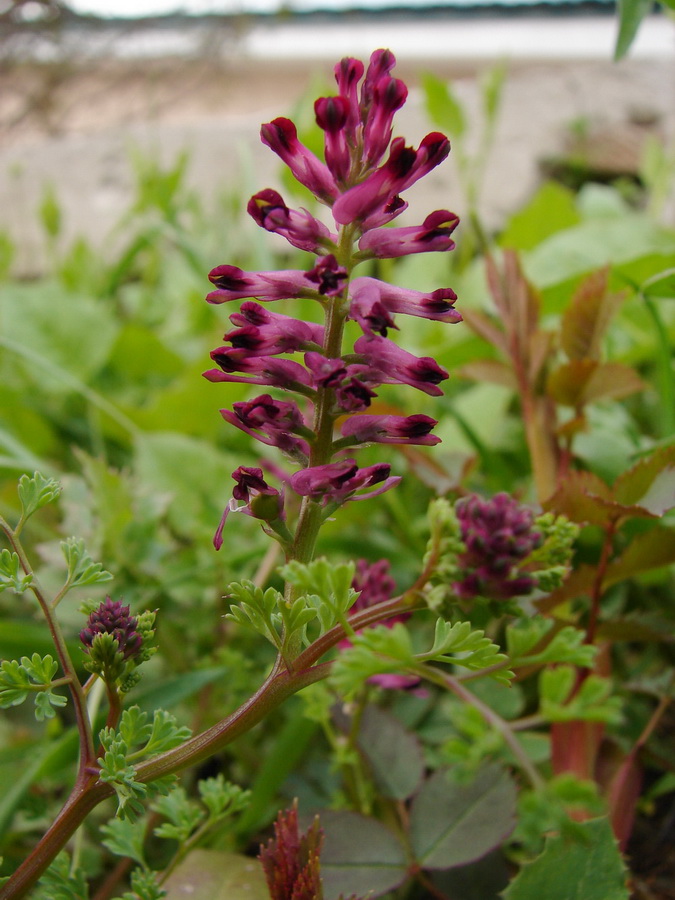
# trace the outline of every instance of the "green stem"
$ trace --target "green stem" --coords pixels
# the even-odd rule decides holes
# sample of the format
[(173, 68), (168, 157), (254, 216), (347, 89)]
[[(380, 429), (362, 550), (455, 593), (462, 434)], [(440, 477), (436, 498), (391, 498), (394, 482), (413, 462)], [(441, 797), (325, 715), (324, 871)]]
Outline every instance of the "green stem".
[(671, 342), (666, 328), (660, 315), (658, 308), (653, 299), (643, 294), (645, 305), (653, 324), (656, 335), (657, 351), (657, 367), (659, 375), (660, 410), (659, 421), (662, 437), (668, 437), (675, 432), (675, 375), (673, 371)]

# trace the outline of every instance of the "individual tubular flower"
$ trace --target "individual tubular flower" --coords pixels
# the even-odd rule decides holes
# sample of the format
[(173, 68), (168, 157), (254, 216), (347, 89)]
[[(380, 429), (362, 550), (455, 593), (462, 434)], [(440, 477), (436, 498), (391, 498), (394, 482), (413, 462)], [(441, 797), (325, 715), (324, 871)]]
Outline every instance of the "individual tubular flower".
[(364, 233), (358, 242), (364, 258), (395, 258), (412, 254), (434, 251), (448, 251), (454, 249), (455, 245), (451, 235), (459, 223), (459, 217), (447, 210), (437, 210), (427, 216), (421, 226), (414, 226), (384, 229), (374, 228)]
[[(212, 382), (238, 383), (264, 385), (303, 392), (311, 393), (311, 377), (304, 367), (294, 361), (272, 357), (247, 357), (245, 351), (219, 348), (210, 354), (220, 368), (206, 371), (203, 377)], [(241, 375), (234, 375), (235, 371), (245, 373)]]
[(460, 499), (455, 506), (465, 550), (457, 559), (462, 577), (452, 586), (459, 597), (467, 598), (479, 596), (500, 600), (504, 600), (529, 594), (537, 583), (535, 577), (518, 569), (523, 560), (542, 544), (542, 535), (533, 528), (534, 516), (532, 510), (519, 504), (506, 493), (500, 493), (485, 501), (476, 495)]
[(449, 377), (448, 372), (439, 366), (432, 357), (416, 357), (399, 347), (391, 341), (384, 337), (364, 335), (356, 341), (354, 348), (357, 354), (364, 357), (367, 364), (381, 372), (381, 383), (402, 383), (415, 387), (432, 396), (442, 396), (442, 390), (436, 385)]
[(298, 249), (318, 253), (326, 248), (333, 249), (337, 239), (324, 224), (311, 215), (307, 210), (296, 211), (288, 208), (279, 193), (272, 189), (265, 189), (254, 195), (248, 203), (247, 210), (257, 223), (268, 231), (281, 235)]
[(270, 394), (264, 394), (250, 401), (234, 402), (232, 411), (221, 408), (221, 414), (226, 421), (265, 444), (276, 447), (286, 454), (306, 465), (309, 452), (309, 446), (306, 439), (313, 439), (313, 434), (307, 426), (299, 409), (294, 402), (284, 402), (273, 399)]
[(421, 413), (407, 417), (391, 415), (364, 415), (354, 416), (346, 420), (341, 427), (341, 432), (345, 441), (339, 441), (339, 447), (372, 442), (401, 444), (434, 445), (440, 442), (440, 438), (430, 433), (438, 421)]
[[(213, 540), (216, 551), (221, 548), (223, 541), (222, 535), (225, 523), (230, 512), (242, 512), (247, 515), (264, 521), (272, 526), (283, 521), (284, 511), (283, 498), (279, 491), (267, 484), (260, 468), (240, 466), (232, 474), (232, 478), (236, 481), (232, 498), (226, 506)], [(244, 505), (238, 505), (238, 501)]]
[(247, 298), (256, 298), (262, 301), (273, 301), (301, 297), (315, 296), (315, 289), (307, 277), (307, 273), (297, 270), (247, 273), (235, 266), (221, 265), (213, 269), (209, 274), (209, 280), (216, 286), (216, 290), (209, 293), (206, 298), (207, 302), (215, 304)]
[(323, 202), (330, 205), (338, 197), (339, 193), (334, 177), (327, 166), (323, 163), (299, 141), (294, 123), (287, 118), (279, 117), (261, 127), (261, 140), (276, 153), (289, 168), (295, 178)]
[(372, 325), (382, 321), (384, 329), (393, 326), (393, 314), (403, 314), (451, 323), (456, 323), (462, 320), (461, 314), (453, 307), (458, 297), (451, 288), (441, 288), (429, 293), (397, 287), (370, 277), (354, 278), (350, 286), (350, 306), (349, 317), (357, 321), (366, 333), (377, 332), (382, 334), (382, 330)]
[[(400, 483), (400, 476), (390, 476), (390, 465), (385, 463), (377, 464), (359, 469), (354, 459), (346, 459), (339, 462), (307, 468), (290, 477), (290, 486), (298, 494), (326, 504), (330, 502), (340, 503), (347, 499), (361, 500), (380, 494)], [(358, 490), (379, 485), (375, 490), (358, 496), (353, 496)]]

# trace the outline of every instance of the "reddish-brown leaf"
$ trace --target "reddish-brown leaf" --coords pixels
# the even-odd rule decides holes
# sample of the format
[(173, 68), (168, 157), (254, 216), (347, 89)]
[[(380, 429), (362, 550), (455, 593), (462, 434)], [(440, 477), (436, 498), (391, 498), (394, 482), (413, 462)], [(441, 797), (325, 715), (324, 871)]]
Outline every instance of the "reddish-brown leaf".
[(610, 488), (595, 474), (585, 471), (571, 471), (564, 479), (552, 496), (545, 501), (543, 506), (546, 511), (551, 511), (565, 516), (572, 521), (581, 524), (591, 524), (603, 527), (608, 525), (614, 517), (611, 511), (612, 502)]
[(467, 378), (480, 382), (485, 381), (507, 387), (512, 390), (516, 391), (518, 387), (517, 380), (512, 368), (504, 362), (494, 360), (476, 360), (466, 364), (458, 369), (458, 373)]
[(496, 320), (481, 312), (471, 309), (462, 308), (462, 313), (463, 321), (479, 336), (494, 346), (507, 356), (508, 354), (508, 343), (506, 334), (498, 325)]
[(592, 359), (599, 360), (602, 340), (612, 316), (623, 299), (622, 295), (608, 293), (608, 269), (605, 268), (588, 276), (581, 284), (575, 293), (563, 316), (561, 327), (561, 343), (564, 351), (571, 360)]
[(649, 456), (642, 459), (618, 478), (613, 489), (613, 496), (616, 501), (625, 505), (638, 506), (656, 515), (661, 515), (669, 509), (675, 507), (675, 444), (665, 447), (659, 448)]

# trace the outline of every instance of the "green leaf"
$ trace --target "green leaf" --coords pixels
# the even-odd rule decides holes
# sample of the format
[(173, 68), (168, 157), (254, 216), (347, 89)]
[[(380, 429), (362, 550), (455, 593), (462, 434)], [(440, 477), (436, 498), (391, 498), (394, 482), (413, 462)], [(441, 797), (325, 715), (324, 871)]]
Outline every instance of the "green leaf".
[(664, 299), (671, 299), (675, 297), (675, 268), (669, 268), (647, 279), (640, 287), (640, 292), (643, 296)]
[(147, 869), (144, 852), (144, 845), (147, 823), (142, 819), (134, 822), (116, 818), (101, 826), (101, 831), (105, 837), (102, 843), (109, 851), (115, 855), (131, 859)]
[(648, 531), (635, 536), (620, 556), (609, 564), (603, 585), (605, 589), (613, 584), (648, 571), (670, 565), (675, 562), (675, 529), (667, 528), (658, 525)]
[(84, 872), (79, 866), (73, 867), (69, 854), (64, 851), (57, 856), (38, 882), (38, 889), (31, 895), (34, 900), (88, 900), (89, 892)]
[(148, 724), (148, 714), (140, 710), (139, 706), (135, 705), (123, 711), (119, 725), (119, 732), (122, 739), (129, 748), (133, 747), (139, 744), (146, 744), (152, 732), (152, 726)]
[(20, 594), (27, 590), (33, 580), (33, 576), (24, 574), (18, 554), (7, 549), (3, 548), (0, 552), (0, 592), (10, 588), (15, 594)]
[(542, 670), (539, 679), (540, 711), (542, 716), (553, 722), (585, 721), (618, 724), (621, 720), (622, 703), (620, 698), (612, 695), (613, 686), (611, 680), (592, 674), (587, 676), (578, 689), (574, 690), (577, 682), (577, 670), (568, 664)]
[(504, 900), (557, 900), (629, 900), (629, 892), (626, 886), (626, 871), (608, 820), (603, 818), (584, 822), (578, 826), (582, 840), (573, 840), (568, 837), (560, 835), (547, 838), (545, 849), (541, 855), (531, 863), (526, 864), (503, 894)]
[(181, 787), (176, 787), (165, 796), (158, 798), (152, 805), (153, 810), (163, 816), (168, 820), (154, 829), (154, 834), (158, 837), (176, 840), (183, 844), (205, 818), (205, 811), (195, 802), (188, 799), (185, 790)]
[(68, 567), (67, 583), (70, 587), (94, 585), (110, 581), (113, 577), (111, 573), (103, 569), (102, 565), (93, 561), (86, 550), (82, 539), (71, 537), (61, 543), (61, 548)]
[(461, 104), (451, 89), (448, 83), (429, 73), (425, 73), (422, 77), (422, 84), (425, 96), (425, 104), (428, 115), (434, 124), (448, 133), (452, 137), (460, 140), (466, 130), (466, 120)]
[(18, 491), (22, 509), (22, 522), (27, 519), (40, 508), (54, 501), (61, 494), (61, 485), (56, 481), (43, 475), (37, 471), (30, 477), (24, 474), (19, 480)]
[(40, 220), (45, 231), (49, 238), (53, 239), (57, 237), (61, 231), (62, 222), (61, 211), (53, 184), (47, 184), (44, 189), (41, 203), (39, 209)]
[(614, 54), (614, 58), (617, 62), (626, 55), (636, 35), (642, 21), (652, 8), (651, 0), (617, 0), (617, 6), (619, 18), (619, 27)]
[[(513, 665), (522, 666), (563, 663), (590, 668), (597, 653), (597, 648), (584, 643), (584, 632), (572, 626), (565, 626), (546, 639), (553, 627), (553, 620), (542, 617), (535, 617), (531, 619), (524, 619), (506, 627), (506, 634), (508, 653)], [(539, 643), (543, 644), (539, 652), (530, 653)]]
[(553, 181), (548, 181), (543, 184), (525, 207), (517, 211), (511, 218), (499, 238), (499, 246), (520, 250), (532, 250), (556, 232), (562, 231), (579, 223), (580, 217), (575, 205), (575, 196), (572, 191)]
[(56, 713), (56, 708), (61, 708), (67, 705), (67, 697), (52, 692), (48, 690), (38, 692), (35, 696), (35, 715), (37, 720), (40, 721), (53, 718)]
[(378, 896), (394, 889), (405, 879), (407, 872), (407, 859), (405, 849), (394, 834), (378, 821), (347, 811), (324, 811), (320, 815), (321, 826), (325, 834), (325, 840), (321, 858), (321, 870), (325, 900), (336, 900), (341, 896)]
[(190, 852), (179, 864), (162, 885), (166, 891), (166, 900), (183, 900), (187, 896), (192, 900), (269, 900), (269, 893), (262, 868), (258, 861), (248, 856), (220, 850), (197, 849)]
[(369, 762), (375, 784), (383, 796), (399, 800), (405, 800), (415, 791), (424, 774), (424, 759), (421, 745), (415, 735), (410, 732), (391, 714), (372, 704), (366, 707), (361, 718), (357, 741), (359, 748)]
[(413, 801), (410, 814), (410, 839), (416, 862), (425, 868), (444, 869), (472, 862), (500, 844), (511, 832), (515, 824), (516, 788), (510, 776), (499, 766), (491, 764), (482, 769), (470, 784), (460, 784), (453, 782), (447, 769), (438, 770), (424, 785)]

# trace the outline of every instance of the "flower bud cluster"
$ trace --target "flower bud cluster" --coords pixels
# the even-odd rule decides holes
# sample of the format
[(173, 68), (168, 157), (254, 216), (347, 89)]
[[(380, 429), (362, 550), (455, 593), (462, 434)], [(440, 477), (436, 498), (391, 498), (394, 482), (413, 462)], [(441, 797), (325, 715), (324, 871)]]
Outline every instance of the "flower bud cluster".
[(107, 596), (103, 602), (90, 612), (85, 626), (79, 636), (87, 656), (84, 666), (90, 672), (100, 676), (108, 685), (115, 685), (125, 693), (136, 683), (139, 677), (137, 667), (151, 657), (157, 650), (155, 638), (155, 625), (156, 611), (145, 611), (136, 616), (131, 616), (129, 607)]
[(531, 509), (521, 505), (505, 492), (485, 500), (475, 495), (460, 499), (454, 507), (460, 526), (464, 549), (457, 561), (461, 578), (452, 585), (457, 595), (462, 598), (483, 597), (499, 600), (505, 600), (529, 594), (537, 584), (536, 576), (520, 569), (521, 562), (543, 544), (543, 536), (534, 526), (534, 515)]
[[(457, 216), (445, 209), (433, 212), (418, 226), (384, 228), (408, 207), (400, 194), (446, 159), (451, 146), (444, 134), (429, 133), (416, 148), (406, 145), (403, 138), (392, 138), (393, 116), (406, 100), (407, 86), (390, 74), (396, 62), (390, 50), (374, 51), (367, 70), (359, 60), (345, 58), (334, 68), (338, 94), (315, 101), (316, 122), (324, 132), (324, 160), (320, 159), (300, 142), (294, 123), (283, 117), (261, 126), (261, 138), (289, 168), (294, 177), (332, 212), (329, 226), (304, 209), (290, 209), (277, 191), (265, 188), (250, 199), (247, 209), (258, 225), (317, 257), (306, 270), (246, 272), (233, 265), (218, 265), (208, 276), (215, 289), (206, 298), (212, 304), (244, 300), (238, 312), (229, 315), (233, 328), (224, 334), (224, 343), (210, 354), (216, 366), (204, 374), (212, 382), (241, 383), (294, 393), (298, 400), (278, 400), (269, 391), (220, 411), (226, 421), (265, 444), (279, 449), (301, 468), (285, 480), (291, 491), (325, 508), (381, 493), (398, 483), (386, 463), (360, 468), (349, 453), (355, 448), (371, 442), (432, 445), (440, 440), (431, 433), (437, 421), (425, 415), (379, 415), (368, 412), (381, 384), (404, 384), (436, 397), (449, 373), (430, 357), (416, 357), (390, 340), (389, 330), (397, 330), (396, 314), (410, 315), (447, 323), (461, 322), (452, 288), (442, 288), (428, 293), (388, 285), (373, 277), (352, 277), (353, 268), (365, 260), (452, 249)], [(236, 484), (214, 541), (219, 548), (226, 516), (237, 509), (264, 521), (268, 530), (285, 541), (283, 492), (267, 485), (261, 470), (241, 467), (232, 474)], [(322, 326), (268, 310), (263, 304), (298, 298), (315, 301), (323, 310)], [(362, 333), (347, 352), (342, 348), (346, 321), (354, 321)]]

